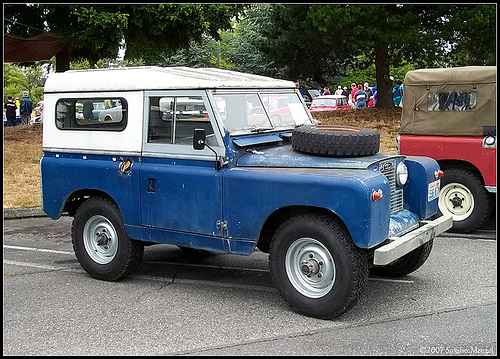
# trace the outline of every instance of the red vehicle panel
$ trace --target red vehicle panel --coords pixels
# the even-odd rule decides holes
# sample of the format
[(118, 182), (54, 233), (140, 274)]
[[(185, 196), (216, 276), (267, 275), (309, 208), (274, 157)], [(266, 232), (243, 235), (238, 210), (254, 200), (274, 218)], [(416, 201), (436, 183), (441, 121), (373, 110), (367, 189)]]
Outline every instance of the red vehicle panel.
[(399, 145), (400, 149), (400, 153), (421, 156), (427, 156), (433, 158), (441, 163), (446, 160), (461, 161), (469, 163), (479, 170), (483, 177), (486, 186), (496, 186), (496, 173), (497, 169), (496, 154), (496, 148), (486, 147), (483, 146), (484, 137), (472, 137), (458, 136), (454, 137), (446, 136), (404, 135), (400, 135), (400, 140)]

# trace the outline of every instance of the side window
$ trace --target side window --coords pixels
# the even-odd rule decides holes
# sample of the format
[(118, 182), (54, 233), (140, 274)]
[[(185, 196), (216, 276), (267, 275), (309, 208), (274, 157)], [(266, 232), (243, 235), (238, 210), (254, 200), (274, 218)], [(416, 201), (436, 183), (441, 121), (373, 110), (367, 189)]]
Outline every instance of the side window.
[(205, 129), (207, 137), (207, 143), (210, 145), (217, 145), (212, 126), (202, 96), (180, 96), (164, 97), (154, 96), (149, 98), (148, 132), (147, 143), (157, 143), (187, 145), (192, 145), (194, 130), (201, 128)]
[(430, 93), (428, 96), (428, 111), (462, 111), (475, 110), (477, 99), (477, 92), (447, 92), (445, 93)]
[(126, 127), (127, 115), (127, 101), (123, 98), (69, 98), (58, 100), (56, 104), (56, 126), (60, 129), (84, 129), (107, 130), (122, 130)]

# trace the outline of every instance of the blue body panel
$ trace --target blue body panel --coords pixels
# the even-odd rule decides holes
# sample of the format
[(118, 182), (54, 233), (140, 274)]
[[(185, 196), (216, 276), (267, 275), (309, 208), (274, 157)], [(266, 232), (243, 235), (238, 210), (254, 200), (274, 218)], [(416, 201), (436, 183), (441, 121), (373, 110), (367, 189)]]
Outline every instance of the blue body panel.
[[(222, 235), (216, 224), (222, 219), (222, 171), (215, 170), (213, 162), (206, 161), (165, 159), (144, 157), (141, 169), (140, 184), (142, 198), (141, 202), (142, 214), (142, 226), (151, 227), (214, 236)], [(148, 190), (150, 186), (155, 187)]]
[(277, 210), (287, 207), (314, 207), (326, 209), (338, 215), (346, 224), (357, 246), (367, 248), (377, 244), (387, 237), (389, 230), (389, 197), (384, 197), (375, 203), (371, 199), (372, 191), (380, 189), (389, 194), (390, 189), (389, 184), (385, 176), (370, 170), (362, 171), (358, 170), (303, 168), (291, 169), (269, 168), (252, 168), (247, 167), (231, 169), (226, 175), (224, 191), (225, 204), (224, 213), (228, 221), (228, 237), (250, 240), (255, 240), (258, 236), (266, 219)]
[(140, 167), (141, 163), (139, 158), (128, 157), (133, 163), (131, 170), (128, 174), (124, 174), (119, 171), (119, 164), (125, 158), (114, 156), (71, 154), (65, 153), (56, 154), (49, 152), (45, 152), (40, 162), (42, 202), (42, 208), (50, 218), (57, 219), (61, 214), (66, 201), (74, 192), (84, 190), (96, 190), (108, 194), (117, 204), (123, 217), (124, 223), (132, 225), (140, 225), (141, 221), (140, 206), (136, 205), (140, 202), (139, 181)]
[[(45, 152), (40, 164), (42, 177), (42, 203), (44, 211), (53, 219), (59, 218), (68, 198), (78, 190), (92, 190), (106, 193), (116, 202), (121, 212), (127, 232), (132, 238), (146, 241), (175, 244), (214, 251), (247, 254), (252, 252), (267, 219), (278, 211), (288, 208), (319, 208), (336, 214), (346, 225), (356, 245), (363, 248), (370, 248), (379, 244), (389, 236), (402, 233), (415, 227), (420, 219), (427, 218), (437, 212), (437, 200), (427, 201), (427, 185), (434, 180), (433, 174), (439, 167), (433, 159), (413, 157), (406, 160), (410, 176), (404, 188), (404, 210), (391, 215), (389, 210), (391, 189), (387, 177), (377, 170), (379, 161), (387, 159), (403, 160), (403, 156), (380, 154), (365, 157), (341, 158), (315, 156), (293, 151), (290, 145), (284, 145), (279, 136), (257, 135), (251, 140), (231, 142), (226, 136), (225, 141), (229, 164), (221, 169), (215, 170), (214, 162), (190, 159), (173, 159), (153, 157), (132, 157), (133, 166), (127, 175), (118, 170), (122, 157), (56, 153)], [(380, 189), (386, 194), (378, 201), (372, 201), (372, 193)]]
[(405, 164), (408, 166), (409, 177), (405, 192), (405, 208), (411, 209), (420, 219), (425, 219), (430, 217), (436, 213), (438, 208), (438, 199), (429, 202), (427, 199), (428, 189), (428, 184), (436, 180), (434, 173), (439, 170), (439, 165), (435, 160), (427, 157), (411, 156), (406, 156)]

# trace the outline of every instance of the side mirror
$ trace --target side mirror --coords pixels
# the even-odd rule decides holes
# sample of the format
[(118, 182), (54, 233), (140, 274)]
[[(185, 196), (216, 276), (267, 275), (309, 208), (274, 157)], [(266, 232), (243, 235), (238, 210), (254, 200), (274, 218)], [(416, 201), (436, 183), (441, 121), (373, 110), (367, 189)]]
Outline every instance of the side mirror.
[(218, 170), (222, 168), (224, 166), (228, 164), (229, 163), (223, 160), (225, 159), (221, 156), (218, 156), (217, 152), (211, 147), (210, 146), (206, 144), (206, 133), (205, 129), (196, 129), (194, 130), (193, 139), (193, 148), (196, 150), (202, 150), (206, 147), (212, 151), (214, 153), (215, 157), (215, 169)]
[(205, 148), (206, 134), (206, 133), (205, 129), (196, 129), (194, 130), (193, 143), (193, 148), (196, 150), (202, 150)]

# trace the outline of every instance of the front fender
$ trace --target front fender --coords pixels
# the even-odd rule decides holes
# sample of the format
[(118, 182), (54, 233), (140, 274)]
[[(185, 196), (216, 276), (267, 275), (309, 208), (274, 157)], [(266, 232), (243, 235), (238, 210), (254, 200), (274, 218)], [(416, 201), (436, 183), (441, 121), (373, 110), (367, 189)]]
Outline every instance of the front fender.
[(362, 248), (369, 248), (378, 244), (386, 238), (389, 232), (390, 212), (390, 196), (386, 195), (374, 202), (371, 197), (373, 191), (382, 190), (385, 194), (390, 194), (390, 186), (386, 177), (377, 172), (369, 170), (286, 168), (234, 168), (228, 171), (224, 180), (224, 216), (228, 222), (228, 238), (256, 241), (265, 222), (272, 214), (281, 209), (290, 207), (305, 207), (322, 208), (336, 214), (346, 225), (356, 245)]
[(428, 157), (412, 156), (406, 156), (405, 163), (408, 169), (409, 176), (407, 184), (405, 186), (404, 207), (417, 215), (421, 219), (427, 219), (437, 213), (438, 207), (438, 198), (429, 201), (429, 185), (437, 181), (440, 185), (440, 179), (436, 178), (436, 174), (439, 169), (439, 165), (435, 160)]

